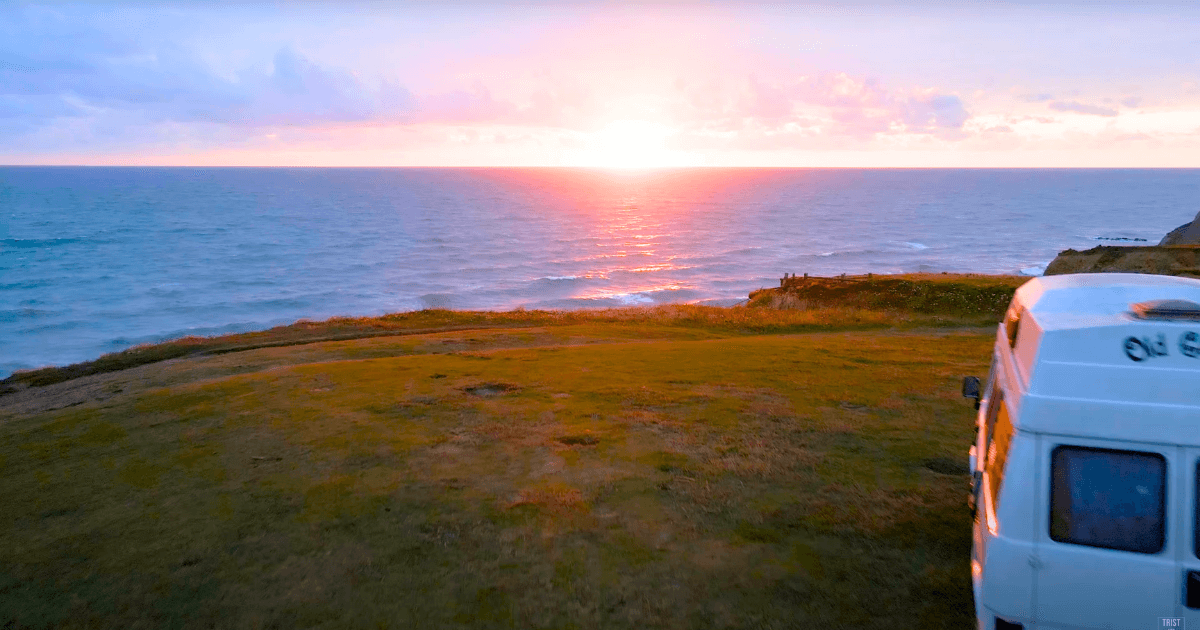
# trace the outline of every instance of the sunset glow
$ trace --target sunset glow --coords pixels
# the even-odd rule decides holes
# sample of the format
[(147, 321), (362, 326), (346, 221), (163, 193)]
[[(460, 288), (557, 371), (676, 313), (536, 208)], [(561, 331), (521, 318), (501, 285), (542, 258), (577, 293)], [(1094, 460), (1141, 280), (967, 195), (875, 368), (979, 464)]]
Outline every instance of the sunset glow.
[(1200, 81), (1191, 52), (1200, 49), (1200, 8), (1185, 4), (1101, 3), (1031, 5), (1019, 3), (903, 4), (607, 3), (422, 3), (371, 4), (11, 4), (0, 7), (0, 164), (57, 164), (421, 166), (592, 166), (610, 168), (691, 166), (1200, 166)]
[(665, 125), (635, 120), (618, 120), (606, 125), (592, 136), (588, 147), (579, 158), (578, 165), (614, 168), (637, 168), (693, 165), (681, 153), (669, 151), (666, 147), (667, 139), (676, 133)]

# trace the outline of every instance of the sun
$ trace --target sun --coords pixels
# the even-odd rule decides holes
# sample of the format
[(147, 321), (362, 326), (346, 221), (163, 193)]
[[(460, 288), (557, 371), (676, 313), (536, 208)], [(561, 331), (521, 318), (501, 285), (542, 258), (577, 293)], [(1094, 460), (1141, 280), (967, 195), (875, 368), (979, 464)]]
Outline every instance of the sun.
[(581, 157), (581, 165), (610, 168), (647, 168), (684, 165), (688, 157), (666, 147), (667, 139), (676, 133), (674, 129), (664, 124), (640, 120), (618, 120), (610, 122), (592, 134), (587, 149)]

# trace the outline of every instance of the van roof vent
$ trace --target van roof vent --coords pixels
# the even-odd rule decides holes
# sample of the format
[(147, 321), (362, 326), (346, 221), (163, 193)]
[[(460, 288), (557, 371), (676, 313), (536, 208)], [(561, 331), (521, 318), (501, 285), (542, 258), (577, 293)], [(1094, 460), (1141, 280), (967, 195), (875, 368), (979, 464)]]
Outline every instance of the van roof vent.
[(1171, 299), (1154, 300), (1131, 304), (1132, 312), (1141, 319), (1194, 320), (1200, 320), (1200, 304), (1187, 300)]

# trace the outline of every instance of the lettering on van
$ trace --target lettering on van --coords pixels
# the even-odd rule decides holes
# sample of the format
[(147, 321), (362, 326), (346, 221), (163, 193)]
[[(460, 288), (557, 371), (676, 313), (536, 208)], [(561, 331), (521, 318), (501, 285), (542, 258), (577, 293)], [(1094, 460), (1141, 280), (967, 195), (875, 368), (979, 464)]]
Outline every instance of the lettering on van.
[(1179, 341), (1179, 346), (1181, 353), (1190, 358), (1200, 358), (1200, 333), (1189, 331), (1181, 335)]
[[(1167, 339), (1165, 334), (1160, 333), (1155, 338), (1131, 336), (1125, 339), (1123, 345), (1125, 353), (1132, 361), (1139, 362), (1156, 357), (1169, 356)], [(1187, 357), (1200, 359), (1200, 333), (1188, 331), (1181, 334), (1177, 344), (1181, 354)]]

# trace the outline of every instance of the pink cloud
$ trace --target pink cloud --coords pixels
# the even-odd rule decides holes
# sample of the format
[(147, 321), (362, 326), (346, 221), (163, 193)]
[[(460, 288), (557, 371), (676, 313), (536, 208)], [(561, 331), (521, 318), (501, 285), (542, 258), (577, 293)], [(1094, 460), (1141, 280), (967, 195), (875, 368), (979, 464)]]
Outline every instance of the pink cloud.
[(672, 110), (687, 128), (718, 132), (752, 133), (753, 129), (761, 127), (781, 133), (786, 137), (799, 127), (819, 129), (813, 133), (835, 137), (866, 138), (888, 133), (928, 134), (950, 139), (961, 133), (963, 125), (970, 117), (960, 97), (932, 88), (903, 91), (890, 91), (877, 81), (869, 78), (855, 78), (843, 72), (800, 77), (787, 82), (770, 83), (753, 76), (734, 90), (730, 85), (715, 81), (692, 87), (685, 86), (679, 89), (681, 101)]
[(419, 98), (417, 109), (414, 115), (414, 122), (436, 122), (460, 124), (469, 123), (482, 123), (505, 122), (512, 120), (518, 109), (514, 104), (495, 99), (488, 88), (480, 84), (476, 84), (469, 90), (459, 90), (426, 96)]
[(1055, 101), (1048, 104), (1049, 109), (1061, 112), (1069, 112), (1108, 117), (1118, 116), (1118, 110), (1106, 107), (1087, 104), (1073, 101), (1069, 102), (1059, 101)]

